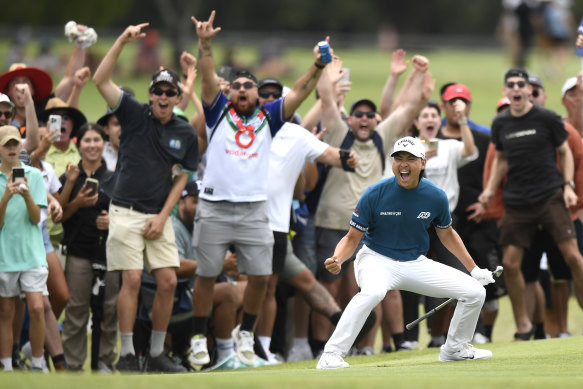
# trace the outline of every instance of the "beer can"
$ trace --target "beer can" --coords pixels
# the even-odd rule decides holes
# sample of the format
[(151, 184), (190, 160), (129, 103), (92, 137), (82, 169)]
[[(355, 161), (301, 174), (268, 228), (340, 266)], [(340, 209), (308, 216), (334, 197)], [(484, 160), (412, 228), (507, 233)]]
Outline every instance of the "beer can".
[(322, 64), (326, 64), (331, 63), (332, 59), (330, 51), (330, 47), (327, 41), (322, 41), (318, 43), (318, 47), (320, 54), (320, 60)]

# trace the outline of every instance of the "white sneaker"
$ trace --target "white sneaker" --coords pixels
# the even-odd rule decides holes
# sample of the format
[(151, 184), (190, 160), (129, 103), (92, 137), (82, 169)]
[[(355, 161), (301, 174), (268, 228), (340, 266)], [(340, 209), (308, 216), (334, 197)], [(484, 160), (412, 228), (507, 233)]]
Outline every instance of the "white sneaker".
[(290, 362), (294, 362), (314, 359), (310, 346), (306, 343), (307, 344), (296, 345), (292, 346), (288, 354), (287, 361)]
[(207, 347), (207, 340), (205, 336), (201, 335), (196, 335), (191, 338), (190, 352), (188, 358), (190, 363), (194, 365), (205, 365), (210, 362), (210, 358)]
[(270, 351), (269, 350), (265, 350), (265, 354), (266, 353), (268, 365), (275, 365), (283, 363), (283, 361), (279, 355), (274, 354)]
[(332, 352), (324, 352), (321, 356), (316, 367), (318, 369), (336, 369), (349, 368), (349, 363), (345, 362), (340, 354)]
[[(28, 341), (23, 346), (22, 345), (21, 352), (25, 358), (32, 362), (32, 350), (31, 346), (30, 341)], [(47, 365), (46, 358), (45, 360), (44, 355), (41, 362), (41, 367), (35, 370), (42, 370), (43, 373), (47, 373), (50, 372), (49, 368)], [(44, 348), (43, 350), (43, 356), (44, 354)]]
[(472, 342), (478, 344), (482, 344), (489, 343), (492, 341), (488, 337), (478, 332), (476, 332), (473, 337)]
[(31, 360), (32, 356), (31, 344), (28, 340), (21, 348), (21, 352), (26, 359)]
[(480, 349), (476, 348), (467, 342), (462, 348), (456, 351), (451, 351), (444, 345), (440, 347), (439, 361), (442, 362), (457, 361), (468, 360), (483, 359), (487, 359), (492, 357), (492, 352), (488, 350)]
[(357, 352), (356, 355), (363, 356), (361, 355), (370, 356), (375, 354), (374, 348), (369, 346), (368, 346), (361, 348), (357, 348)]
[(240, 331), (240, 326), (238, 325), (232, 330), (232, 336), (235, 342), (235, 346), (237, 354), (241, 362), (249, 366), (253, 366), (255, 358), (253, 332), (245, 331)]
[(98, 372), (104, 374), (112, 374), (113, 372), (112, 368), (109, 366), (104, 362), (100, 360), (98, 362)]

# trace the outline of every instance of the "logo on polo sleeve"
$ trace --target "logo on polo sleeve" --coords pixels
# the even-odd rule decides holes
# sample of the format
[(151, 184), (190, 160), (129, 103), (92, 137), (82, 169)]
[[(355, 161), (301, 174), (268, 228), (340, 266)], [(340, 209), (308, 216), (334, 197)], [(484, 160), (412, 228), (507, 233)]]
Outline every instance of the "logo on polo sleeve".
[(181, 140), (177, 139), (171, 139), (170, 138), (169, 147), (177, 150), (181, 149)]

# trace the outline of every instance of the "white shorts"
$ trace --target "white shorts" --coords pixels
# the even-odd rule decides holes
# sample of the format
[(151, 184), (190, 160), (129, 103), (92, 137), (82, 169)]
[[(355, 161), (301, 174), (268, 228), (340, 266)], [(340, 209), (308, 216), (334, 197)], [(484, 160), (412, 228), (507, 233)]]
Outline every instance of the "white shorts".
[(34, 268), (19, 272), (4, 272), (0, 273), (0, 297), (6, 298), (10, 298), (15, 296), (19, 296), (23, 293), (35, 292), (46, 293), (46, 284), (48, 276), (48, 267), (39, 266)]

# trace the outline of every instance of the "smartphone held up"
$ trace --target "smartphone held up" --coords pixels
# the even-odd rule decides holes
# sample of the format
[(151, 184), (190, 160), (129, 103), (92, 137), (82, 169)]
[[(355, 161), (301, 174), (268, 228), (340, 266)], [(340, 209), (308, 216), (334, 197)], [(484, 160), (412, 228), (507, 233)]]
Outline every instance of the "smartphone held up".
[(48, 124), (48, 130), (50, 134), (52, 130), (56, 129), (57, 131), (58, 136), (53, 140), (56, 141), (60, 141), (61, 137), (62, 119), (60, 115), (49, 115)]

